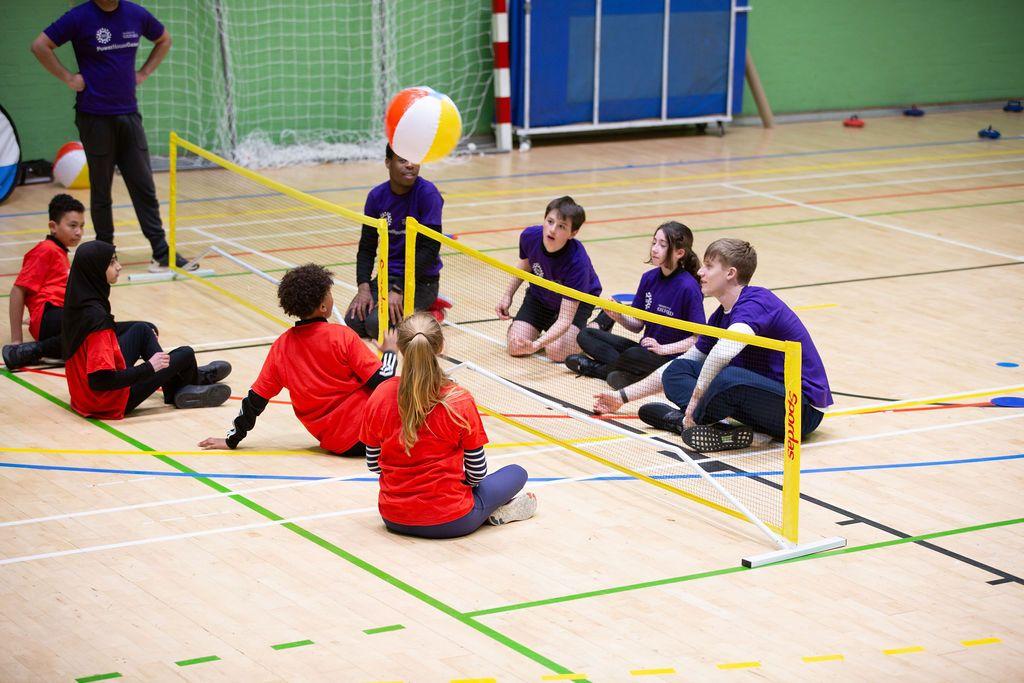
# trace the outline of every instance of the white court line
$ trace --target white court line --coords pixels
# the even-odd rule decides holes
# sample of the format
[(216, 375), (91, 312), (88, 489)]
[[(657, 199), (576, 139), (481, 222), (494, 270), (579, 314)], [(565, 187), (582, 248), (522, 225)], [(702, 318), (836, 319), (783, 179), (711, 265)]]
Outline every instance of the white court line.
[(374, 506), (300, 516), (278, 520), (169, 535), (76, 548), (66, 550), (0, 559), (0, 565), (7, 565), (46, 559), (91, 553), (107, 550), (145, 545), (169, 541), (174, 541), (277, 526), (284, 524), (346, 516), (370, 512), (376, 512), (378, 507)]
[[(264, 528), (282, 524), (344, 516), (378, 511), (376, 507), (366, 507), (295, 517), (282, 520), (227, 527), (140, 539), (2, 559), (0, 565), (12, 564), (142, 545)], [(806, 444), (804, 448), (928, 431), (951, 428), (960, 426), (1024, 418), (1024, 413), (1009, 416), (986, 419), (859, 437), (854, 437), (815, 444)], [(538, 488), (556, 485), (581, 482), (596, 478), (607, 476), (607, 472), (527, 484), (527, 488)], [(4, 523), (0, 527), (90, 514), (100, 514), (105, 511), (89, 511), (81, 513), (75, 513), (36, 520), (26, 520)], [(247, 491), (234, 491), (180, 500), (195, 500), (245, 494)], [(324, 483), (328, 481), (341, 481), (345, 478), (333, 479), (248, 490), (248, 492), (308, 484)], [(133, 506), (124, 506), (119, 509), (134, 509), (165, 504), (161, 501)]]
[(1024, 256), (1014, 255), (935, 235), (920, 231), (910, 229), (889, 223), (840, 211), (785, 198), (774, 194), (756, 191), (726, 183), (724, 186), (743, 191), (753, 195), (784, 202), (806, 209), (836, 216), (911, 235), (971, 250), (1017, 261), (1024, 261)]
[[(866, 170), (809, 174), (769, 178), (731, 181), (734, 185), (744, 185), (807, 179), (828, 178), (960, 167), (1014, 163), (1024, 161), (1024, 156), (1006, 159), (921, 165)], [(775, 193), (784, 194), (878, 186), (923, 183), (1020, 173), (1015, 171), (933, 177), (923, 176), (918, 178), (782, 190)], [(628, 190), (620, 190), (589, 193), (576, 193), (577, 197), (639, 194), (705, 188), (723, 187), (725, 181), (666, 185)], [(235, 240), (269, 239), (329, 233), (362, 229), (352, 226), (336, 226), (320, 230), (292, 231), (277, 233), (265, 233), (254, 236), (236, 236)], [(449, 209), (484, 206), (520, 201), (538, 201), (548, 199), (547, 195), (532, 197), (523, 197), (495, 199), (449, 205)], [(179, 227), (178, 232), (194, 231), (219, 227), (242, 226), (276, 221), (269, 219), (252, 221)], [(616, 204), (594, 207), (594, 209), (619, 208), (641, 205), (671, 203), (658, 201)], [(497, 214), (488, 214), (488, 218), (496, 218), (535, 215), (537, 211), (525, 211)], [(676, 201), (683, 203), (688, 202), (741, 197), (742, 193)], [(0, 247), (38, 243), (37, 239), (10, 241), (0, 241)], [(204, 240), (179, 241), (179, 246), (202, 246), (210, 243)], [(445, 223), (481, 220), (479, 216), (448, 218)], [(138, 251), (149, 249), (148, 245), (119, 247), (120, 251)], [(324, 214), (286, 220), (329, 219), (334, 214)], [(0, 262), (21, 259), (21, 256), (0, 258)]]
[[(801, 443), (801, 451), (813, 448), (838, 445), (855, 442), (870, 441), (899, 436), (958, 428), (968, 426), (1024, 418), (1024, 413), (1012, 414), (1014, 415), (985, 418), (924, 427), (903, 429), (880, 433), (826, 440)], [(716, 461), (725, 463), (750, 457), (775, 452), (781, 449), (781, 444), (777, 449), (755, 451), (706, 459), (700, 462), (712, 462)]]
[(66, 513), (27, 519), (0, 522), (0, 528), (56, 521), (142, 509), (229, 497), (235, 495), (248, 495), (261, 492), (326, 484), (340, 482), (372, 475), (372, 473), (363, 474), (271, 485), (246, 489), (233, 490), (225, 493), (215, 493), (181, 498), (150, 501), (142, 503)]
[[(711, 181), (674, 184), (662, 184), (641, 188), (625, 190), (606, 189), (601, 191), (573, 193), (573, 197), (606, 197), (610, 195), (647, 194), (659, 192), (721, 187), (725, 182), (746, 185), (829, 178), (838, 178), (850, 176), (895, 173), (974, 166), (990, 166), (999, 164), (1018, 163), (1024, 161), (1024, 157), (1003, 158), (1003, 159), (935, 164), (929, 164), (850, 171), (827, 172), (779, 177)], [(535, 196), (522, 196), (483, 200), (477, 202), (453, 203), (449, 206), (456, 208), (484, 206), (505, 203), (520, 202), (547, 201), (551, 194), (539, 194)], [(890, 184), (925, 183), (934, 179), (928, 176), (898, 181), (881, 181), (880, 185)], [(800, 192), (800, 189), (793, 189), (786, 192)]]
[(134, 478), (96, 484), (89, 484), (88, 487), (103, 487), (143, 481), (157, 478), (153, 476), (143, 476)]
[[(84, 517), (145, 509), (229, 497), (233, 495), (245, 495), (264, 492), (348, 481), (377, 476), (367, 471), (359, 474), (271, 485), (246, 489), (240, 489), (225, 493), (217, 493), (181, 498), (158, 500), (141, 503), (52, 515), (42, 517), (0, 522), (0, 528), (73, 519)], [(488, 454), (488, 462), (493, 461), (538, 454), (563, 449), (559, 446), (532, 448), (495, 455)], [(157, 477), (144, 477), (150, 479)]]
[[(1016, 169), (983, 173), (948, 176), (930, 177), (925, 180), (919, 179), (907, 179), (831, 185), (775, 191), (776, 194), (800, 194), (849, 189), (861, 189), (871, 187), (913, 184), (929, 182), (1024, 174), (1024, 169)], [(594, 211), (625, 208), (641, 206), (676, 205), (711, 202), (719, 200), (745, 198), (750, 196), (746, 193), (731, 193), (682, 199), (648, 200), (643, 201), (598, 205), (588, 205), (588, 211)], [(487, 219), (508, 218), (522, 216), (536, 216), (536, 210), (497, 214), (488, 214)], [(461, 222), (480, 222), (480, 215), (444, 219), (444, 225)], [(672, 187), (673, 190), (692, 189), (696, 186), (677, 185)], [(848, 201), (873, 201), (871, 197), (865, 198), (851, 197)], [(722, 183), (709, 183), (708, 186), (720, 187)], [(450, 209), (457, 209), (465, 205), (451, 205)]]
[(191, 346), (196, 352), (209, 348), (218, 348), (224, 346), (232, 346), (242, 344), (271, 342), (277, 339), (277, 335), (235, 339), (191, 344)]

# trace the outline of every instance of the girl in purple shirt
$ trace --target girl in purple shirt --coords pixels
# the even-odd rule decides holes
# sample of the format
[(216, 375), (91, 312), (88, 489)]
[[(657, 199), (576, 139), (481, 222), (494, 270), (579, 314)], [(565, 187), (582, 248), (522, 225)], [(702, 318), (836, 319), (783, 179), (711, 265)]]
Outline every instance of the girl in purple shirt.
[[(611, 311), (604, 311), (605, 315), (631, 332), (644, 334), (638, 341), (598, 328), (596, 321), (579, 333), (577, 341), (584, 352), (566, 358), (566, 366), (578, 374), (607, 380), (611, 387), (618, 389), (638, 381), (693, 346), (696, 337), (682, 330), (647, 322)], [(633, 307), (674, 318), (705, 324), (703, 298), (698, 279), (699, 260), (693, 252), (693, 233), (686, 225), (670, 220), (658, 227), (652, 239), (648, 263), (657, 266), (643, 274), (632, 302)]]

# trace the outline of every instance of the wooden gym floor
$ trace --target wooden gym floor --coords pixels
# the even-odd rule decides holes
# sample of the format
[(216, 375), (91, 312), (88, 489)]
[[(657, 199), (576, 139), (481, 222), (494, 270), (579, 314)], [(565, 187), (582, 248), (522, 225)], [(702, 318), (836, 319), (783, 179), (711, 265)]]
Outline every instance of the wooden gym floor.
[[(376, 512), (376, 485), (361, 463), (319, 453), (280, 395), (236, 453), (198, 453), (196, 441), (225, 432), (238, 401), (210, 410), (175, 412), (153, 398), (128, 420), (103, 424), (70, 414), (60, 367), (0, 377), (0, 619), (0, 680), (339, 680), (344, 681), (587, 680), (1017, 680), (1024, 676), (1024, 409), (992, 406), (992, 397), (1024, 395), (1024, 118), (998, 111), (974, 112), (869, 120), (861, 131), (828, 122), (731, 129), (724, 138), (675, 136), (536, 145), (529, 153), (456, 159), (424, 170), (446, 195), (445, 232), (511, 263), (520, 227), (538, 222), (548, 199), (568, 193), (586, 207), (589, 220), (580, 234), (609, 293), (631, 292), (644, 266), (650, 234), (663, 220), (678, 219), (695, 229), (698, 253), (717, 236), (737, 236), (757, 246), (760, 263), (753, 283), (774, 289), (801, 314), (823, 356), (840, 413), (827, 419), (803, 447), (801, 533), (804, 540), (843, 534), (847, 551), (755, 570), (739, 569), (739, 557), (770, 549), (752, 527), (638, 481), (609, 477), (609, 470), (493, 418), (485, 418), (492, 471), (510, 460), (528, 468), (541, 505), (535, 519), (445, 542), (418, 541), (386, 534)], [(229, 359), (234, 397), (244, 395), (280, 326), (199, 283), (180, 281), (115, 287), (112, 301), (118, 319), (152, 319), (166, 348), (190, 343), (204, 360)], [(222, 170), (180, 174), (200, 202), (183, 209), (183, 250), (230, 238), (230, 247), (282, 251), (290, 262), (330, 262), (343, 280), (351, 280), (357, 232), (342, 225), (329, 253), (251, 212), (265, 209)], [(536, 358), (513, 363), (500, 350), (504, 329), (467, 264), (452, 257), (441, 288), (455, 299), (448, 351), (583, 406), (600, 386)], [(6, 296), (24, 252), (46, 233), (45, 204), (56, 189), (51, 185), (20, 188), (0, 210), (0, 289)], [(367, 189), (385, 178), (376, 162), (276, 170), (266, 175), (331, 201), (360, 209)], [(120, 181), (116, 181), (117, 242), (127, 273), (143, 271), (148, 254)], [(239, 293), (275, 314), (271, 285), (235, 272)], [(474, 378), (480, 403), (515, 400)], [(525, 419), (536, 430), (570, 429), (564, 420)], [(1004, 139), (982, 142), (975, 131), (992, 123)], [(886, 411), (869, 408), (916, 398), (924, 403)], [(203, 262), (224, 275), (237, 268), (211, 257)], [(167, 174), (157, 175), (158, 193), (167, 199)], [(336, 288), (340, 307), (350, 290)]]

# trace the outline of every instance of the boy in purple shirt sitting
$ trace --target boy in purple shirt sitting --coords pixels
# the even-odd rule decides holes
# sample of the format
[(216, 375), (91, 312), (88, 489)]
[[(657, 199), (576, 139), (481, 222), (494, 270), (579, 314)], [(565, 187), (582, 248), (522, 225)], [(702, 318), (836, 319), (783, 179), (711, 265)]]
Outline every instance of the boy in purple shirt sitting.
[[(681, 410), (667, 404), (653, 403), (642, 406), (638, 414), (644, 422), (658, 428), (682, 433), (684, 444), (700, 452), (713, 452), (751, 446), (754, 430), (781, 440), (785, 435), (784, 355), (780, 352), (701, 335), (694, 347), (652, 376), (615, 394), (598, 394), (595, 412), (614, 412), (625, 402), (655, 394), (663, 385), (666, 396)], [(748, 285), (757, 265), (756, 251), (748, 242), (727, 238), (716, 240), (707, 248), (700, 274), (702, 291), (720, 302), (707, 324), (735, 332), (802, 343), (802, 437), (817, 429), (827, 408), (833, 402), (823, 364), (808, 331), (796, 314), (769, 289)], [(721, 422), (729, 417), (741, 424), (731, 427)]]
[[(584, 247), (575, 237), (586, 218), (584, 209), (570, 197), (564, 196), (550, 202), (546, 209), (544, 224), (526, 228), (520, 235), (520, 260), (517, 268), (579, 291), (599, 297), (602, 287)], [(576, 340), (579, 331), (585, 327), (594, 307), (531, 284), (507, 332), (507, 349), (511, 356), (526, 356), (545, 348), (549, 360), (562, 363), (569, 355), (581, 352)], [(495, 310), (501, 320), (508, 320), (513, 297), (524, 280), (513, 278)]]
[[(389, 237), (388, 272), (389, 292), (387, 317), (391, 327), (399, 324), (403, 318), (406, 217), (411, 216), (426, 227), (441, 232), (443, 199), (435, 185), (419, 176), (420, 166), (400, 157), (387, 144), (385, 165), (389, 173), (389, 180), (375, 187), (368, 193), (364, 208), (365, 216), (387, 218)], [(358, 248), (356, 268), (358, 290), (345, 315), (345, 323), (362, 337), (376, 338), (378, 333), (377, 278), (371, 278), (379, 240), (377, 228), (363, 225)], [(430, 311), (440, 323), (444, 318), (443, 309), (450, 305), (438, 297), (440, 271), (443, 265), (439, 256), (440, 242), (419, 235), (416, 247), (414, 311)]]

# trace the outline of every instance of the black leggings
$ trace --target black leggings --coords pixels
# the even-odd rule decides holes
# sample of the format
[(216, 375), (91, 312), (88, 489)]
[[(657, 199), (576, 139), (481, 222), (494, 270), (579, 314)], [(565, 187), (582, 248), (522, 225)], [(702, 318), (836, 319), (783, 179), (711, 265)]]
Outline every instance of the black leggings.
[[(193, 348), (185, 346), (177, 348), (169, 352), (170, 360), (168, 366), (146, 379), (131, 385), (125, 414), (133, 410), (162, 386), (165, 404), (173, 404), (175, 395), (183, 386), (197, 383), (198, 379), (197, 365)], [(156, 353), (162, 351), (152, 327), (149, 323), (141, 322), (117, 323), (116, 331), (119, 345), (127, 367), (133, 367), (139, 360), (147, 361)]]
[(46, 302), (39, 329), (39, 340), (41, 355), (46, 358), (61, 359), (61, 336), (63, 308)]
[(577, 337), (577, 342), (584, 352), (603, 365), (595, 372), (606, 378), (608, 373), (612, 371), (624, 372), (634, 377), (634, 382), (646, 377), (677, 356), (671, 355), (658, 355), (644, 348), (636, 341), (599, 329), (587, 327), (581, 330)]

